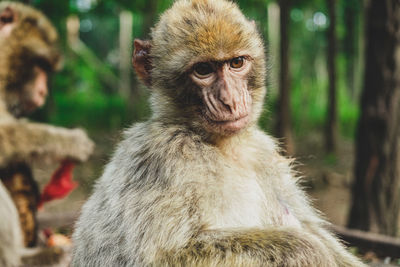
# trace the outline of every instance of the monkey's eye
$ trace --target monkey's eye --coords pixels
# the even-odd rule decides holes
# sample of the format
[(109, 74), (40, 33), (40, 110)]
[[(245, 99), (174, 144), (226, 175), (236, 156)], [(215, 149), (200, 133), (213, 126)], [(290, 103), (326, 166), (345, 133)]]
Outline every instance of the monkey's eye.
[(201, 78), (209, 75), (214, 72), (213, 66), (209, 63), (201, 62), (203, 63), (199, 63), (194, 66), (194, 71), (195, 75)]
[(233, 68), (241, 68), (244, 64), (244, 57), (240, 56), (240, 57), (233, 58), (230, 63), (230, 66)]

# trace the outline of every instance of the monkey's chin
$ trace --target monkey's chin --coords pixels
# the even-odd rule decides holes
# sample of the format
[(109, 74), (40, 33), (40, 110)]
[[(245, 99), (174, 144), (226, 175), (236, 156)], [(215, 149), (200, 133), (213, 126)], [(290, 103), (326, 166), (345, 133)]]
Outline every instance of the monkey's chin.
[(248, 125), (249, 121), (249, 115), (247, 115), (242, 117), (235, 120), (225, 121), (219, 121), (207, 120), (208, 125), (209, 124), (207, 128), (211, 128), (212, 130), (211, 131), (218, 134), (225, 135), (232, 135), (237, 133)]

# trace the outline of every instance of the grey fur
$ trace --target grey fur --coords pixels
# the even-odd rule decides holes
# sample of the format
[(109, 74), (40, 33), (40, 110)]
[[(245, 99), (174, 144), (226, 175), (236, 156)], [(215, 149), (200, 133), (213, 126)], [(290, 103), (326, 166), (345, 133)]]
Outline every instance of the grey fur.
[(19, 222), (18, 214), (14, 204), (6, 189), (0, 180), (0, 213), (2, 217), (0, 221), (0, 238), (1, 242), (0, 249), (0, 266), (7, 267), (14, 267), (19, 266), (21, 258), (20, 259), (21, 253), (23, 249), (22, 234), (19, 227), (18, 228)]
[[(125, 132), (125, 136), (95, 187), (93, 194), (84, 205), (73, 236), (74, 248), (72, 266), (244, 266), (364, 266), (358, 259), (345, 250), (344, 246), (327, 230), (327, 224), (311, 206), (291, 168), (291, 160), (282, 157), (274, 140), (258, 128), (256, 123), (261, 110), (265, 92), (264, 79), (264, 59), (262, 43), (253, 23), (246, 20), (237, 7), (230, 2), (221, 0), (181, 0), (163, 14), (160, 21), (153, 30), (151, 54), (153, 62), (151, 74), (153, 117), (147, 122), (137, 124)], [(190, 97), (179, 97), (197, 89), (180, 84), (179, 79), (190, 66), (190, 62), (205, 55), (198, 50), (211, 51), (206, 44), (215, 38), (213, 45), (225, 52), (219, 45), (228, 39), (221, 40), (219, 34), (233, 38), (242, 46), (226, 53), (234, 55), (237, 50), (249, 54), (253, 61), (253, 69), (249, 76), (250, 93), (253, 100), (253, 116), (248, 127), (233, 135), (216, 136), (203, 128)], [(192, 37), (201, 28), (204, 39)]]

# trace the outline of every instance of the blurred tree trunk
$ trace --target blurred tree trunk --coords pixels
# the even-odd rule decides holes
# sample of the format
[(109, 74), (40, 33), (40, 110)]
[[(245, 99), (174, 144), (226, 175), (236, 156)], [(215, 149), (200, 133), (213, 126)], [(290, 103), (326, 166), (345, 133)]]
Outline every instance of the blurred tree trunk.
[(328, 72), (329, 82), (328, 105), (328, 113), (326, 125), (326, 149), (328, 153), (334, 153), (336, 149), (337, 137), (337, 106), (336, 73), (336, 54), (337, 50), (336, 29), (336, 0), (328, 0), (328, 10), (330, 22), (328, 30)]
[(344, 12), (345, 34), (343, 42), (344, 53), (346, 58), (346, 75), (347, 85), (350, 96), (354, 99), (356, 92), (355, 84), (356, 66), (357, 53), (358, 49), (359, 29), (359, 25), (361, 6), (360, 0), (344, 0)]
[(120, 12), (120, 23), (119, 46), (119, 92), (122, 97), (128, 101), (130, 100), (131, 88), (131, 78), (132, 72), (131, 61), (132, 49), (131, 49), (133, 41), (132, 39), (133, 17), (131, 11), (124, 10)]
[(148, 0), (144, 10), (143, 11), (144, 16), (143, 27), (143, 37), (147, 39), (150, 32), (151, 27), (153, 26), (156, 19), (157, 13), (157, 7), (158, 1), (156, 0)]
[(290, 11), (290, 0), (279, 0), (280, 10), (280, 86), (278, 104), (278, 109), (277, 132), (279, 138), (283, 138), (284, 148), (287, 154), (294, 154), (294, 146), (292, 136), (291, 125), (290, 92), (290, 77), (289, 54), (289, 29), (290, 19), (289, 15)]
[(348, 223), (348, 227), (366, 230), (377, 230), (381, 233), (391, 235), (397, 234), (397, 227), (400, 205), (400, 57), (400, 2), (396, 0), (372, 0), (367, 10), (366, 49), (366, 66), (364, 82), (364, 88), (361, 100), (361, 114), (356, 141), (355, 182), (353, 186), (352, 203)]

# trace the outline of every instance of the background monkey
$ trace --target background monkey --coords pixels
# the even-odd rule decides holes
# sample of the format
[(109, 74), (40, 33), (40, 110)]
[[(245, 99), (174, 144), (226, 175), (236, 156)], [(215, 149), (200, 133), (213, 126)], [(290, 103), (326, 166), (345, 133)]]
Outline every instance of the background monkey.
[(6, 189), (0, 181), (0, 214), (7, 217), (3, 217), (0, 221), (0, 238), (1, 242), (0, 249), (0, 265), (4, 267), (15, 266), (19, 266), (20, 262), (21, 252), (23, 247), (23, 243), (22, 234), (20, 230), (18, 213), (13, 202)]
[(135, 125), (125, 133), (125, 137), (97, 183), (93, 194), (84, 206), (73, 237), (74, 243), (72, 266), (327, 266), (364, 266), (361, 262), (348, 252), (326, 228), (327, 223), (318, 216), (297, 184), (297, 180), (290, 167), (290, 161), (279, 154), (275, 141), (258, 128), (257, 120), (261, 112), (265, 91), (265, 61), (263, 43), (254, 23), (246, 19), (234, 3), (223, 0), (178, 0), (162, 17), (153, 30), (150, 41), (136, 40), (133, 63), (139, 76), (151, 89), (151, 103), (154, 113), (149, 121)]
[[(37, 185), (32, 176), (30, 164), (32, 160), (38, 160), (49, 163), (60, 162), (65, 160), (78, 161), (85, 161), (93, 150), (93, 143), (81, 129), (71, 130), (38, 123), (32, 123), (19, 117), (31, 112), (44, 104), (48, 93), (47, 82), (49, 74), (60, 67), (60, 56), (57, 46), (57, 33), (55, 29), (43, 14), (36, 10), (23, 4), (12, 2), (0, 2), (0, 143), (0, 180), (8, 190), (18, 210), (23, 232), (23, 238), (25, 246), (34, 246), (36, 241), (36, 213), (39, 194)], [(0, 218), (8, 218), (5, 208), (0, 207)], [(7, 248), (7, 244), (0, 243), (0, 251)], [(11, 221), (5, 221), (8, 225), (12, 225)], [(0, 233), (1, 236), (8, 233)]]

